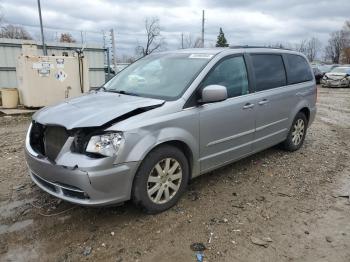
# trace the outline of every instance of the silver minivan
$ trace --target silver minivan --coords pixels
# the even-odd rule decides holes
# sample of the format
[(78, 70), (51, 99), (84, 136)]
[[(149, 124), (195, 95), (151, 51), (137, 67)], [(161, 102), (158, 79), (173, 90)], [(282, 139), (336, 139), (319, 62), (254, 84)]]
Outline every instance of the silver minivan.
[(312, 70), (305, 56), (297, 52), (287, 50), (252, 47), (236, 47), (234, 48), (189, 49), (153, 54), (145, 57), (130, 65), (98, 90), (53, 106), (43, 108), (34, 115), (26, 137), (25, 149), (30, 177), (39, 187), (52, 195), (70, 202), (90, 206), (110, 205), (130, 200), (150, 214), (160, 212), (172, 207), (184, 192), (190, 179), (280, 143), (286, 150), (294, 151), (302, 146), (308, 127), (315, 119), (317, 90)]

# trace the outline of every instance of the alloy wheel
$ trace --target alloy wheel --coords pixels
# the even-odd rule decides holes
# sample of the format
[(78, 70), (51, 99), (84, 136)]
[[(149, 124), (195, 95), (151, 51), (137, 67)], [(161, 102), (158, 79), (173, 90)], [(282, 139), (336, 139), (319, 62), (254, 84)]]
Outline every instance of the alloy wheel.
[(298, 119), (295, 123), (293, 128), (292, 137), (292, 141), (295, 146), (299, 145), (303, 138), (305, 129), (305, 124), (303, 120), (302, 119)]
[(182, 178), (182, 173), (181, 166), (177, 160), (173, 158), (166, 158), (161, 160), (154, 166), (149, 175), (147, 182), (147, 191), (148, 195), (152, 202), (158, 204), (162, 204), (166, 203), (175, 196), (179, 189), (181, 184)]

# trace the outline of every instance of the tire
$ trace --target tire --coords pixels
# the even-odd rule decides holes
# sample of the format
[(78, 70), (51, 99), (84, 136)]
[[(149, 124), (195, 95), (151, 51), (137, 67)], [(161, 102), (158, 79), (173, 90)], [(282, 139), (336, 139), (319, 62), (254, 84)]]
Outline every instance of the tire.
[(306, 117), (304, 113), (300, 112), (299, 112), (294, 119), (291, 127), (286, 140), (282, 142), (282, 146), (285, 150), (290, 151), (295, 151), (299, 149), (303, 144), (306, 134), (308, 122)]
[(148, 154), (142, 162), (135, 176), (132, 191), (132, 199), (135, 204), (147, 213), (152, 214), (163, 212), (176, 204), (186, 189), (189, 178), (189, 166), (188, 161), (183, 152), (174, 146), (165, 145), (156, 148)]

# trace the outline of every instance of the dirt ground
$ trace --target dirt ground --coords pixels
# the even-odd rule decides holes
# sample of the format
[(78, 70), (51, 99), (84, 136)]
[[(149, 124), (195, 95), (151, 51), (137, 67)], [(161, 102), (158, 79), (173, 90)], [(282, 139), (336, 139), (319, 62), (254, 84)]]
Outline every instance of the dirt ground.
[(195, 252), (190, 249), (191, 243), (200, 242), (205, 244), (204, 261), (350, 261), (350, 204), (349, 200), (350, 180), (350, 89), (331, 89), (319, 88), (318, 114), (314, 123), (308, 131), (304, 146), (297, 152), (289, 153), (276, 148), (269, 149), (253, 156), (197, 178), (191, 183), (187, 192), (176, 207), (159, 215), (145, 215), (129, 203), (119, 207), (99, 208), (89, 208), (73, 205), (52, 197), (35, 186), (28, 177), (23, 151), (25, 133), (30, 121), (30, 117), (0, 117), (0, 261), (196, 261)]

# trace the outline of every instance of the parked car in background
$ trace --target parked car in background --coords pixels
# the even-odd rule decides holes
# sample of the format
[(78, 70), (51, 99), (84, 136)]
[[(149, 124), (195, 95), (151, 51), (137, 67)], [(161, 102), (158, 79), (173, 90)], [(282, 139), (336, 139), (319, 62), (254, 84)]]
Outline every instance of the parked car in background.
[(324, 75), (319, 69), (320, 68), (314, 67), (312, 67), (313, 71), (316, 81), (317, 85), (318, 83), (319, 85), (322, 78)]
[(98, 90), (54, 106), (44, 108), (34, 114), (25, 142), (25, 153), (31, 179), (43, 190), (59, 198), (78, 204), (90, 206), (111, 205), (131, 199), (146, 212), (155, 213), (163, 211), (176, 204), (191, 179), (280, 143), (288, 151), (298, 150), (303, 144), (308, 128), (315, 118), (317, 90), (310, 64), (303, 54), (289, 50), (262, 48), (236, 47), (238, 48), (185, 49), (148, 55), (127, 67)]
[(350, 66), (340, 66), (333, 69), (329, 72), (325, 74), (321, 81), (322, 86), (325, 87), (350, 87)]
[(329, 64), (322, 64), (324, 65), (319, 65), (317, 68), (320, 70), (323, 75), (329, 72), (336, 67), (340, 66), (337, 64), (333, 64), (327, 65)]

